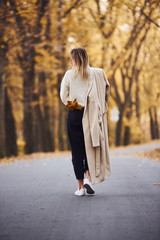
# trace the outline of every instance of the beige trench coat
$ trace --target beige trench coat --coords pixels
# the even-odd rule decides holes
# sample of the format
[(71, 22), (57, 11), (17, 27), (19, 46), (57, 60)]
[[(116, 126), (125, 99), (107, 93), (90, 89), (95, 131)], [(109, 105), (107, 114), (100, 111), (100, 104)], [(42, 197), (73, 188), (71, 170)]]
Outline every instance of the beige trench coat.
[(89, 80), (89, 85), (87, 94), (82, 122), (83, 127), (85, 144), (89, 170), (92, 184), (100, 183), (101, 182), (111, 175), (109, 156), (108, 130), (107, 123), (107, 118), (108, 102), (110, 90), (110, 85), (103, 70), (99, 68), (94, 68), (90, 67), (91, 73)]

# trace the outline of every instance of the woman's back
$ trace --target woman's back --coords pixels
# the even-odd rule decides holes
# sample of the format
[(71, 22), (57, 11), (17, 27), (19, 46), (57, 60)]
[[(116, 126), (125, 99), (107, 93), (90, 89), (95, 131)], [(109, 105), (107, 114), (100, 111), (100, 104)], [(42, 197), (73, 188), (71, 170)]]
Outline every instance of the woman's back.
[(62, 80), (61, 87), (60, 95), (62, 100), (65, 105), (67, 104), (67, 101), (74, 101), (74, 99), (77, 99), (77, 102), (82, 106), (86, 105), (85, 104), (86, 97), (88, 88), (88, 79), (83, 80), (80, 73), (75, 76), (74, 71), (75, 70), (71, 69), (66, 72)]

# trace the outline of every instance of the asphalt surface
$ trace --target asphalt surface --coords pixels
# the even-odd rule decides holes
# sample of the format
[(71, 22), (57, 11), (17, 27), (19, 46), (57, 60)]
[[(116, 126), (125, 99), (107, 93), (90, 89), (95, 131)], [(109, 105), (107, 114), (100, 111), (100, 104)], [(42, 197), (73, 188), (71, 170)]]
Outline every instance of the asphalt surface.
[(111, 156), (110, 162), (111, 166), (111, 176), (105, 181), (99, 184), (94, 185), (95, 195), (88, 195), (81, 197), (73, 196), (78, 187), (73, 170), (70, 156), (35, 160), (31, 162), (26, 160), (10, 163), (8, 166), (0, 165), (0, 240), (100, 240), (160, 240), (160, 185), (154, 185), (154, 183), (160, 183), (160, 163), (150, 159), (143, 159), (127, 155), (125, 149)]

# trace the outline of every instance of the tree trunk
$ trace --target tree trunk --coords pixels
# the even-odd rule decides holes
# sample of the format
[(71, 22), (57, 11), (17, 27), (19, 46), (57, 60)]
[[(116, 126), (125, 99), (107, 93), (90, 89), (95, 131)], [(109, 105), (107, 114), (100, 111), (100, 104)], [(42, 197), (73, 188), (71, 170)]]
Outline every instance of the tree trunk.
[(158, 108), (154, 107), (154, 118), (155, 122), (154, 120), (155, 126), (155, 135), (156, 139), (159, 139), (159, 129), (158, 124), (157, 113), (157, 109)]
[(45, 152), (54, 151), (55, 149), (55, 143), (54, 145), (52, 130), (50, 120), (49, 106), (45, 105), (44, 106), (44, 120), (45, 134), (47, 141), (44, 142), (43, 148)]
[(6, 68), (8, 64), (7, 51), (8, 53), (8, 42), (4, 36), (5, 34), (6, 26), (7, 22), (6, 20), (7, 14), (9, 10), (7, 1), (0, 1), (0, 20), (1, 24), (0, 33), (0, 157), (2, 157), (12, 155), (17, 155), (16, 135), (15, 130), (14, 118), (13, 118), (11, 106), (10, 101), (8, 97), (6, 81), (7, 75)]
[(8, 62), (6, 58), (6, 54), (8, 50), (8, 46), (4, 40), (4, 34), (6, 22), (6, 16), (5, 18), (6, 12), (6, 2), (4, 1), (0, 1), (0, 19), (1, 23), (0, 36), (0, 158), (4, 157), (5, 155), (5, 87), (6, 81), (5, 66), (6, 66)]
[(67, 120), (67, 112), (68, 112), (65, 108), (62, 103), (60, 103), (61, 107), (61, 109), (59, 117), (59, 150), (67, 150), (68, 148), (68, 144), (67, 137), (68, 139), (67, 132), (66, 124)]
[(157, 111), (156, 107), (151, 107), (149, 108), (150, 124), (150, 128), (151, 138), (154, 139), (159, 139), (159, 130), (157, 116)]
[[(66, 122), (67, 120), (67, 112), (68, 112), (65, 108), (62, 102), (61, 103), (60, 95), (59, 98), (59, 111), (60, 109), (59, 114), (59, 133), (58, 131), (59, 137), (59, 150), (66, 150), (68, 149), (67, 134)], [(62, 77), (61, 75), (61, 79), (62, 81)], [(60, 79), (59, 82), (61, 82)], [(60, 93), (60, 90), (59, 91)]]
[(151, 106), (149, 109), (150, 123), (150, 128), (151, 138), (154, 139), (156, 138), (155, 133), (154, 119), (153, 114), (153, 109)]
[(55, 145), (54, 144), (51, 124), (50, 119), (50, 109), (49, 109), (47, 93), (46, 86), (46, 76), (44, 72), (40, 72), (39, 75), (39, 95), (43, 97), (43, 113), (44, 113), (42, 130), (43, 138), (43, 151), (47, 152), (56, 150), (55, 149)]
[(23, 77), (24, 81), (23, 85), (24, 97), (24, 112), (23, 129), (23, 133), (25, 144), (25, 153), (30, 154), (28, 153), (33, 153), (34, 149), (34, 143), (33, 139), (34, 139), (33, 129), (33, 125), (32, 106), (32, 96), (34, 81), (34, 73), (33, 68), (32, 70), (24, 72)]
[(58, 96), (58, 107), (59, 109), (58, 114), (59, 112), (58, 119), (58, 140), (59, 138), (58, 145), (58, 149), (61, 150), (66, 150), (67, 148), (67, 141), (66, 122), (66, 112), (64, 107), (61, 101), (59, 93), (60, 93), (60, 86), (63, 76), (64, 71), (65, 73), (65, 65), (66, 67), (64, 55), (65, 53), (65, 42), (63, 38), (62, 40), (62, 21), (61, 17), (62, 11), (62, 0), (59, 0), (58, 3), (59, 8), (58, 15), (58, 34), (57, 38), (58, 42), (57, 53), (57, 58), (59, 61), (59, 68), (60, 72), (57, 77), (58, 82), (57, 86)]
[(136, 87), (136, 94), (135, 92), (136, 98), (136, 115), (139, 121), (140, 121), (140, 103), (139, 94), (140, 90), (139, 87), (139, 83), (138, 78), (140, 71), (136, 71), (135, 75)]
[(34, 147), (33, 151), (36, 152), (44, 151), (43, 150), (43, 143), (45, 139), (44, 140), (43, 130), (44, 126), (43, 119), (39, 103), (39, 97), (36, 91), (34, 91), (33, 95), (32, 108), (33, 124), (33, 139)]
[(12, 106), (8, 95), (7, 88), (5, 88), (5, 142), (6, 156), (17, 155), (17, 150), (16, 135), (16, 131), (14, 118), (12, 112)]
[(4, 157), (5, 155), (5, 86), (6, 78), (5, 73), (1, 74), (0, 75), (0, 158)]
[(119, 119), (116, 126), (116, 133), (115, 144), (116, 146), (120, 146), (121, 145), (121, 141), (122, 127), (123, 112), (123, 111), (121, 108), (119, 115)]
[(128, 145), (130, 142), (130, 126), (125, 126), (124, 129), (124, 145)]
[(127, 121), (125, 126), (124, 129), (124, 137), (123, 144), (125, 145), (129, 145), (130, 141), (130, 120), (132, 116), (132, 103), (130, 98), (129, 101), (128, 107), (126, 113), (126, 117)]

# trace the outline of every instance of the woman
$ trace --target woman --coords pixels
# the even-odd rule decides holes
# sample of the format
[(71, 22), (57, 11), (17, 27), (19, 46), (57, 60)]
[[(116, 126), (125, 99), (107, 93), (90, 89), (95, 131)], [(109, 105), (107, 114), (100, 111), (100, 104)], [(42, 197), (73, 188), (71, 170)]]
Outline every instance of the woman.
[[(79, 187), (75, 194), (76, 196), (85, 196), (85, 188), (88, 194), (94, 194), (93, 184), (100, 182), (107, 178), (110, 174), (110, 169), (108, 151), (108, 136), (106, 126), (104, 126), (104, 116), (107, 111), (106, 109), (108, 102), (109, 93), (104, 95), (106, 86), (109, 88), (109, 83), (102, 69), (91, 68), (89, 65), (89, 61), (87, 53), (84, 48), (76, 48), (71, 50), (70, 55), (70, 61), (73, 69), (67, 71), (64, 76), (61, 83), (60, 96), (62, 101), (68, 109), (67, 125), (68, 135), (71, 147), (72, 155), (72, 161), (75, 174), (78, 181)], [(84, 177), (84, 172), (85, 174), (85, 180)]]

